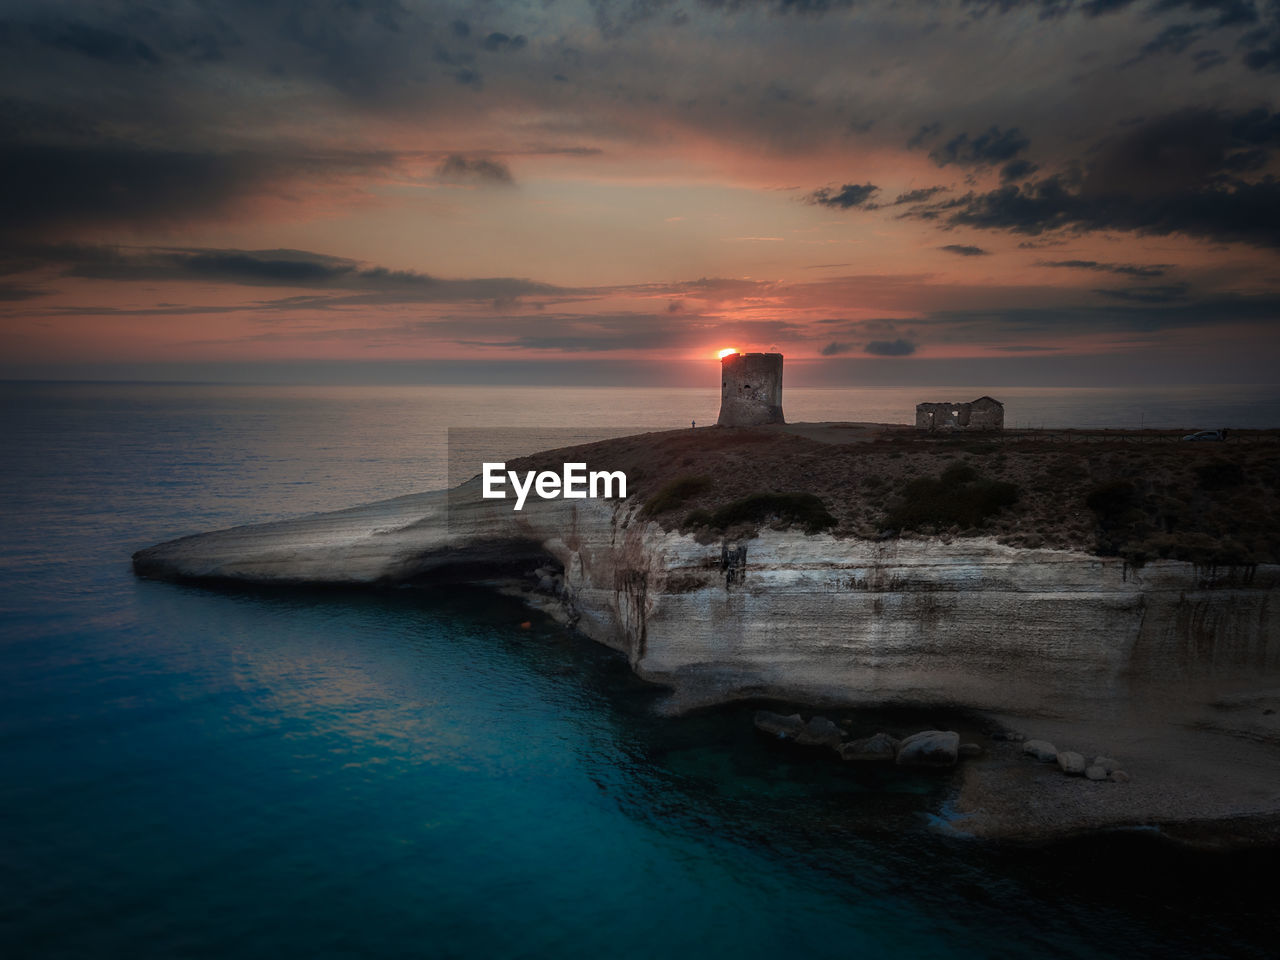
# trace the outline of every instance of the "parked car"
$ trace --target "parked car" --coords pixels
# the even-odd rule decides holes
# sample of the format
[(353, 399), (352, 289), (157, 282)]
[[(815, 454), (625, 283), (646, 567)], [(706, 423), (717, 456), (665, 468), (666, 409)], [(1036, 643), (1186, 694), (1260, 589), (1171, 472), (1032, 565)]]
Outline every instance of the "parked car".
[(1182, 441), (1221, 441), (1225, 440), (1228, 432), (1226, 428), (1221, 428), (1223, 429), (1203, 431), (1183, 436)]

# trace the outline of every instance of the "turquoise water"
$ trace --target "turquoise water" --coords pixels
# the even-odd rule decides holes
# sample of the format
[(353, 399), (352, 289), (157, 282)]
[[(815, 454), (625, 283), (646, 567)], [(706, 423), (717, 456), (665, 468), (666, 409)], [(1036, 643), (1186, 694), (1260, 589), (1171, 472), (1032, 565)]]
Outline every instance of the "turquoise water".
[[(654, 713), (658, 693), (632, 677), (619, 657), (484, 592), (211, 590), (135, 580), (127, 562), (132, 550), (182, 533), (365, 501), (437, 485), (445, 467), (443, 428), (454, 426), (566, 427), (590, 430), (605, 409), (616, 426), (675, 426), (705, 396), (586, 391), (571, 404), (540, 390), (503, 394), (458, 390), (0, 385), (5, 468), (0, 476), (0, 957), (928, 957), (1267, 956), (1275, 943), (1269, 885), (1246, 872), (1274, 865), (1274, 855), (1188, 855), (1134, 834), (1023, 851), (947, 838), (929, 827), (950, 796), (946, 777), (858, 771), (822, 755), (794, 755), (754, 736), (745, 706), (674, 720)], [(829, 407), (873, 403), (828, 395)]]

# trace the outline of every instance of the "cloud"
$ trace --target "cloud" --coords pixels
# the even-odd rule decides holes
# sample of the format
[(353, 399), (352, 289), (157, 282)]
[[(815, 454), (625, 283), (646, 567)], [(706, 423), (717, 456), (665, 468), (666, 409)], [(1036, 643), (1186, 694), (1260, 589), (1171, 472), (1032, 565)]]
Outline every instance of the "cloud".
[(953, 244), (949, 244), (940, 247), (939, 249), (955, 254), (967, 257), (990, 255), (989, 251), (975, 245)]
[[(66, 277), (130, 283), (144, 282), (191, 281), (249, 286), (301, 288), (323, 292), (318, 294), (257, 303), (253, 309), (317, 309), (385, 303), (475, 302), (510, 302), (526, 296), (553, 300), (589, 299), (599, 295), (588, 289), (572, 289), (526, 279), (506, 277), (442, 278), (419, 272), (389, 269), (342, 257), (291, 249), (250, 250), (206, 248), (131, 248), (62, 244), (28, 247), (11, 252), (27, 271), (39, 264)], [(345, 291), (346, 295), (336, 296), (326, 291)]]
[(274, 196), (281, 183), (324, 185), (388, 170), (394, 159), (385, 153), (334, 153), (328, 154), (182, 151), (107, 141), (83, 146), (38, 145), (10, 142), (0, 145), (0, 180), (9, 186), (0, 193), (0, 236), (65, 231), (101, 226), (141, 227), (183, 223), (193, 218), (219, 218), (250, 197)]
[(536, 317), (478, 319), (471, 317), (424, 322), (413, 326), (416, 332), (436, 336), (453, 334), (455, 343), (475, 348), (580, 353), (683, 349), (705, 346), (709, 342), (749, 342), (766, 343), (791, 337), (803, 332), (801, 328), (784, 321), (726, 321), (703, 317), (674, 317), (663, 314), (636, 313), (585, 314), (541, 314)]
[(27, 300), (46, 295), (49, 291), (16, 284), (0, 283), (0, 302), (13, 302)]
[(870, 183), (864, 184), (844, 184), (839, 191), (833, 192), (831, 188), (820, 188), (808, 195), (808, 203), (839, 209), (850, 209), (856, 207), (873, 208), (868, 202), (874, 194), (880, 191), (878, 187)]
[(947, 188), (942, 186), (935, 186), (926, 188), (919, 188), (901, 193), (895, 198), (892, 205), (898, 205), (922, 203), (931, 199), (938, 194), (945, 192)]
[(132, 36), (79, 21), (54, 17), (26, 24), (10, 23), (3, 26), (10, 42), (21, 40), (13, 35), (25, 32), (27, 41), (119, 66), (132, 66), (156, 64), (161, 59), (148, 44)]
[(870, 355), (891, 357), (906, 356), (913, 354), (916, 349), (914, 344), (904, 339), (898, 339), (887, 341), (871, 341), (864, 347), (864, 352)]
[(1011, 161), (1001, 168), (1001, 180), (1007, 182), (1028, 177), (1039, 169), (1038, 165), (1024, 158), (1019, 158)]
[(1117, 264), (1087, 260), (1074, 259), (1059, 261), (1037, 261), (1037, 266), (1057, 268), (1071, 268), (1125, 275), (1143, 278), (1155, 278), (1163, 276), (1170, 266), (1163, 264), (1149, 265)]
[(1186, 300), (1189, 288), (1187, 284), (1169, 284), (1171, 285), (1101, 289), (1095, 290), (1098, 294), (1118, 300), (1137, 303), (1156, 304), (1174, 303)]
[(821, 348), (820, 353), (823, 356), (833, 356), (846, 353), (854, 349), (854, 345), (848, 342), (832, 341)]
[(488, 51), (517, 51), (524, 48), (527, 41), (523, 35), (517, 35), (513, 37), (501, 32), (491, 32), (483, 42), (484, 49)]
[(1092, 161), (1081, 176), (1055, 174), (1022, 186), (1008, 185), (990, 191), (925, 205), (906, 214), (970, 228), (1007, 230), (1032, 235), (1061, 230), (1089, 231), (1116, 230), (1158, 235), (1182, 234), (1222, 241), (1236, 241), (1263, 247), (1280, 247), (1280, 181), (1269, 175), (1247, 179), (1268, 164), (1280, 139), (1280, 116), (1261, 109), (1233, 115), (1217, 111), (1189, 110), (1158, 118), (1099, 144)]
[(451, 154), (441, 161), (436, 172), (436, 179), (443, 183), (462, 185), (471, 184), (510, 186), (514, 183), (510, 170), (503, 161), (481, 157), (469, 157), (459, 154)]
[(939, 166), (954, 164), (963, 166), (980, 167), (1006, 163), (1029, 147), (1030, 142), (1016, 127), (1002, 130), (997, 126), (992, 126), (987, 131), (972, 138), (966, 133), (960, 134), (930, 152), (930, 157)]

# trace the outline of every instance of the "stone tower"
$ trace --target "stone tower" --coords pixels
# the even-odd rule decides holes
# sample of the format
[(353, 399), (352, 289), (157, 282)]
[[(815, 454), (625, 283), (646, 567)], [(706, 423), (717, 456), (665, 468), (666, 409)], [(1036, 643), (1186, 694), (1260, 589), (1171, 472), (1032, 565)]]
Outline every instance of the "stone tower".
[(720, 426), (749, 426), (784, 422), (781, 397), (782, 391), (783, 356), (779, 353), (737, 353), (722, 357), (722, 401), (718, 421)]

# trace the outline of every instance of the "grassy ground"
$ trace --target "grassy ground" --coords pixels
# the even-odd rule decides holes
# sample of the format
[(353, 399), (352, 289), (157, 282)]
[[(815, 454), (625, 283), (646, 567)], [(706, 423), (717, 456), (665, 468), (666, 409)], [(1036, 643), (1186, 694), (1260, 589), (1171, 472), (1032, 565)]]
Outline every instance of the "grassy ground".
[(900, 428), (868, 431), (860, 442), (821, 442), (799, 431), (716, 427), (626, 437), (530, 457), (522, 469), (559, 467), (561, 460), (584, 460), (590, 469), (621, 469), (627, 473), (630, 493), (645, 504), (645, 514), (669, 529), (689, 530), (708, 538), (743, 535), (766, 524), (868, 538), (925, 535), (952, 537), (991, 535), (1011, 545), (1073, 549), (1123, 556), (1137, 564), (1162, 556), (1208, 564), (1280, 563), (1280, 431), (1241, 431), (1226, 443), (1189, 443), (1156, 431), (1010, 431), (1002, 434), (938, 437)]

